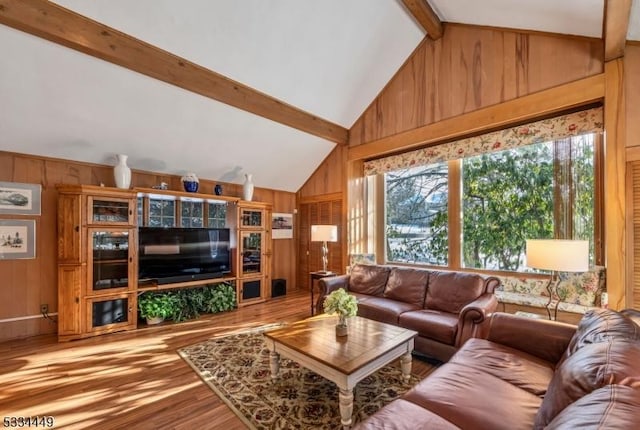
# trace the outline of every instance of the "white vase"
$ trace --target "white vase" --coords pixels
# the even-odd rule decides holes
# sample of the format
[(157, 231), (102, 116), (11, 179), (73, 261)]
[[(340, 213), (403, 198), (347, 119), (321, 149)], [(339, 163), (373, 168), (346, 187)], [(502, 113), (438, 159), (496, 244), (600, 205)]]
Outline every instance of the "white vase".
[(131, 169), (126, 165), (128, 156), (121, 154), (116, 155), (117, 163), (114, 167), (114, 176), (116, 187), (124, 189), (129, 189), (131, 182)]
[(252, 181), (252, 174), (245, 174), (245, 181), (243, 185), (243, 199), (246, 201), (251, 201), (253, 196), (254, 186), (253, 182)]

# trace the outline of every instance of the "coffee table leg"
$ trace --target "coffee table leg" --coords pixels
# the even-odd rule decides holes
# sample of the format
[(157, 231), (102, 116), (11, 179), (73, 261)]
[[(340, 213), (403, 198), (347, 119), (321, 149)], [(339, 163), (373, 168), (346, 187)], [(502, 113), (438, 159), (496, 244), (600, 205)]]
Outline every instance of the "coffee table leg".
[(339, 405), (341, 417), (341, 422), (345, 430), (350, 428), (352, 422), (353, 402), (353, 390), (345, 389), (340, 388), (339, 393)]
[(408, 352), (402, 356), (400, 360), (402, 373), (404, 380), (407, 381), (409, 380), (411, 375), (412, 361), (412, 357), (411, 352)]
[(271, 350), (270, 355), (270, 362), (271, 376), (272, 380), (274, 380), (278, 378), (280, 362), (280, 355), (276, 352)]

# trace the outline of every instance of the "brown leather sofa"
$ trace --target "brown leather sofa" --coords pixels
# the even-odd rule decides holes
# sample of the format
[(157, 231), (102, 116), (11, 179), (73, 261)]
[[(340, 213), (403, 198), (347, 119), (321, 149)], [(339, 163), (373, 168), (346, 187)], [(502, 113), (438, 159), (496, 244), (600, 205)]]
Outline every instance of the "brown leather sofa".
[(636, 429), (640, 423), (640, 327), (627, 316), (634, 313), (598, 309), (587, 312), (577, 327), (558, 322), (525, 318), (503, 313), (493, 314), (488, 321), (486, 339), (476, 338), (468, 340), (449, 362), (441, 366), (402, 397), (392, 402), (355, 427), (360, 430), (371, 429), (550, 429)]
[(442, 361), (448, 360), (453, 354), (475, 331), (488, 315), (496, 310), (497, 300), (493, 292), (500, 282), (497, 278), (471, 273), (437, 271), (433, 270), (359, 264), (352, 268), (350, 274), (321, 279), (318, 283), (320, 292), (316, 307), (321, 313), (325, 296), (338, 288), (343, 288), (358, 298), (358, 315), (367, 318), (404, 327), (418, 332), (415, 342), (415, 351)]

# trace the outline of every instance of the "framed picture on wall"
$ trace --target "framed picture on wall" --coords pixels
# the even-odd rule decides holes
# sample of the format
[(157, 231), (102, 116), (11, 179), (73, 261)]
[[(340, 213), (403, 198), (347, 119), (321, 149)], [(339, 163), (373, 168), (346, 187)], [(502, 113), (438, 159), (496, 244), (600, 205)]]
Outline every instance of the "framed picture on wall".
[(15, 215), (41, 215), (41, 186), (36, 184), (5, 182), (0, 182), (0, 214)]
[(272, 239), (289, 239), (293, 238), (293, 214), (287, 213), (272, 213)]
[(35, 220), (21, 220), (9, 219), (7, 220), (0, 220), (0, 260), (23, 259), (32, 259), (36, 257), (35, 246)]

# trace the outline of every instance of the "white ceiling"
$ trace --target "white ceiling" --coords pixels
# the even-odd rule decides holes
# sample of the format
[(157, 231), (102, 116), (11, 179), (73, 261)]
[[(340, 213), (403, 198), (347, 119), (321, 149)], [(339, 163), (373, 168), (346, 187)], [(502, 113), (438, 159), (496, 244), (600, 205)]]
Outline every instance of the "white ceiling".
[[(43, 155), (81, 161), (113, 164), (117, 153), (128, 154), (131, 168), (176, 174), (192, 171), (202, 178), (240, 183), (244, 173), (253, 173), (256, 186), (296, 192), (334, 147), (333, 143), (38, 38), (0, 25), (0, 150)], [(424, 33), (398, 0), (184, 0), (180, 2), (168, 0), (56, 0), (56, 3), (199, 64), (313, 114), (349, 129), (424, 37)], [(443, 21), (528, 29), (601, 37), (603, 0), (483, 0), (429, 0)], [(634, 0), (629, 36), (637, 40), (640, 24), (638, 1)]]

